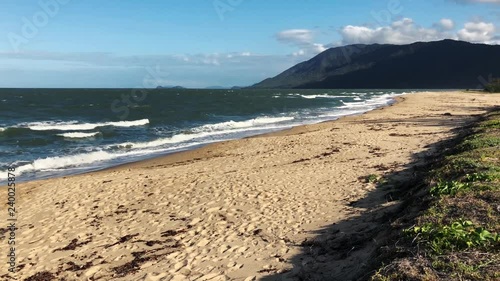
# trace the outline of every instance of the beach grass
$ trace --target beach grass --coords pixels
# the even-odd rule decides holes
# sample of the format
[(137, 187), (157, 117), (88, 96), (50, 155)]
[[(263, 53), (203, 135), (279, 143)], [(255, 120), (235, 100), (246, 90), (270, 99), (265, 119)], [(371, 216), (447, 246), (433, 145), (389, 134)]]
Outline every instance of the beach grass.
[(392, 246), (392, 261), (387, 262), (372, 276), (373, 280), (499, 280), (500, 274), (500, 112), (498, 108), (488, 114), (472, 128), (469, 134), (445, 156), (441, 162), (430, 171), (426, 184), (428, 205), (414, 220), (413, 226), (404, 228), (400, 233), (399, 238), (404, 241), (403, 246)]

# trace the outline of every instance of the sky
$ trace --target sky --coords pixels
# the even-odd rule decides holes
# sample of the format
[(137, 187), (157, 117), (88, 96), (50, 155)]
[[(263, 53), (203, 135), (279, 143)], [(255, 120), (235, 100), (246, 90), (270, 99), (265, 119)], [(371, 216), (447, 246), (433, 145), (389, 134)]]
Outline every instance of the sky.
[(299, 62), (307, 60), (329, 48), (358, 43), (369, 44), (376, 43), (405, 44), (421, 41), (452, 39), (477, 43), (500, 44), (500, 0), (282, 0), (144, 0), (140, 1), (124, 0), (0, 0), (0, 87), (17, 88), (147, 88), (174, 85), (195, 88), (215, 86), (247, 86), (276, 75)]

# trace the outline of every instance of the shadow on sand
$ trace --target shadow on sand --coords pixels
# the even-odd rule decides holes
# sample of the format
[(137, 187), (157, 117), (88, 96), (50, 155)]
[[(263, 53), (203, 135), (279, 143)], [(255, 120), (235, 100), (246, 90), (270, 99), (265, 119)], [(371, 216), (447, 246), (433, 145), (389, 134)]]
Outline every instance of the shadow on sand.
[[(443, 118), (412, 118), (400, 120), (376, 120), (375, 124), (384, 125), (411, 123), (427, 126), (448, 126), (458, 137), (427, 145), (425, 151), (412, 155), (412, 161), (398, 172), (389, 173), (377, 184), (377, 188), (358, 201), (349, 204), (359, 211), (358, 215), (315, 231), (313, 239), (300, 243), (301, 253), (286, 261), (293, 266), (292, 270), (279, 274), (277, 273), (260, 279), (265, 281), (278, 280), (329, 280), (334, 281), (367, 280), (387, 257), (389, 246), (393, 246), (398, 243), (398, 233), (404, 228), (410, 227), (413, 220), (428, 203), (426, 197), (425, 179), (431, 168), (441, 156), (443, 151), (450, 147), (458, 141), (469, 131), (468, 127), (474, 120), (468, 116), (468, 118), (450, 118), (443, 120)], [(364, 124), (370, 125), (370, 121), (364, 120)]]

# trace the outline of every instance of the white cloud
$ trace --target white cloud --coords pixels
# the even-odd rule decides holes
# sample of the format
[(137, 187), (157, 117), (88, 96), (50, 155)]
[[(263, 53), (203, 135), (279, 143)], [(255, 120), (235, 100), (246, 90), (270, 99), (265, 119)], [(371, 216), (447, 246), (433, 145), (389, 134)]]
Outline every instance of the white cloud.
[(443, 30), (450, 30), (454, 29), (455, 24), (454, 24), (453, 20), (444, 18), (440, 20), (439, 25)]
[(377, 43), (384, 44), (407, 44), (419, 41), (433, 41), (445, 39), (457, 39), (465, 41), (492, 44), (497, 43), (495, 33), (496, 29), (494, 23), (476, 22), (469, 22), (464, 25), (464, 28), (457, 32), (453, 32), (455, 25), (451, 19), (442, 19), (439, 23), (435, 24), (430, 28), (423, 27), (418, 25), (410, 18), (405, 18), (394, 22), (388, 26), (373, 28), (362, 26), (356, 26), (350, 25), (343, 27), (339, 32), (342, 37), (342, 44), (358, 44), (356, 43), (367, 44)]
[(360, 43), (367, 44), (376, 43), (405, 44), (412, 43), (416, 41), (430, 41), (443, 39), (447, 37), (445, 32), (442, 32), (436, 29), (430, 28), (425, 28), (415, 24), (411, 18), (406, 18), (394, 22), (389, 26), (375, 28), (371, 28), (363, 26), (356, 26), (350, 25), (346, 26), (339, 31), (343, 39), (343, 44), (353, 44)]
[(277, 39), (285, 43), (302, 44), (311, 42), (313, 39), (313, 32), (312, 30), (304, 29), (289, 29), (291, 30), (286, 30), (279, 32), (276, 36)]
[(299, 50), (291, 54), (294, 56), (306, 56), (315, 55), (324, 51), (327, 49), (323, 44), (317, 43), (314, 42), (315, 33), (313, 30), (305, 29), (291, 29), (282, 31), (276, 34), (276, 39), (281, 42), (295, 46), (299, 48)]
[(462, 29), (457, 31), (455, 22), (451, 19), (447, 18), (443, 18), (438, 22), (428, 27), (424, 27), (415, 23), (413, 19), (409, 18), (404, 18), (393, 22), (386, 26), (377, 27), (350, 25), (342, 27), (339, 31), (342, 41), (331, 44), (323, 44), (315, 42), (315, 31), (306, 29), (293, 29), (282, 31), (275, 35), (278, 41), (289, 44), (299, 49), (291, 54), (295, 57), (302, 57), (315, 55), (324, 51), (329, 47), (336, 46), (354, 44), (371, 44), (375, 43), (384, 44), (409, 44), (420, 41), (424, 42), (435, 41), (446, 39), (460, 40), (479, 43), (494, 44), (500, 44), (499, 36), (496, 32), (495, 24), (478, 21), (465, 23)]
[(326, 50), (328, 48), (326, 47), (325, 46), (325, 45), (317, 43), (313, 43), (312, 48), (316, 53), (320, 53)]
[(302, 56), (306, 54), (304, 50), (300, 49), (302, 50), (300, 50), (296, 52), (292, 53), (292, 56), (298, 57), (296, 56)]
[(469, 22), (465, 24), (464, 28), (458, 31), (458, 35), (459, 39), (466, 41), (472, 42), (476, 42), (493, 43), (492, 41), (495, 37), (495, 33), (496, 29), (494, 23), (476, 22)]

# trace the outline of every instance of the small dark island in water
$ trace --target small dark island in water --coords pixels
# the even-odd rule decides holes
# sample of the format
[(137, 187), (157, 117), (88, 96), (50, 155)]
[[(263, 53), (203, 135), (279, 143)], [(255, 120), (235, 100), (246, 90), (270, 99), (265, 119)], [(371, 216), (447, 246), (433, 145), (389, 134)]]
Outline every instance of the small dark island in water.
[(186, 89), (185, 87), (179, 86), (160, 86), (156, 87), (156, 89)]

